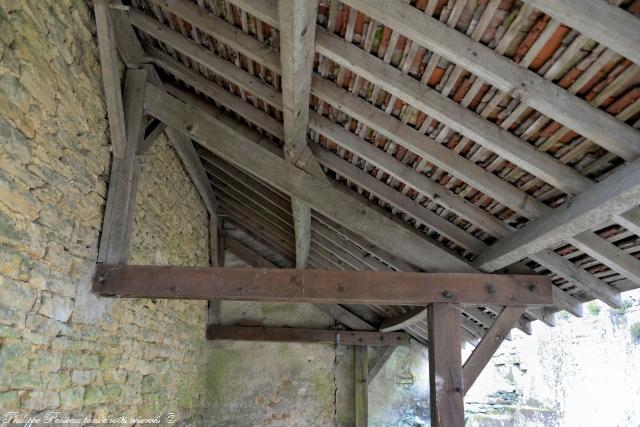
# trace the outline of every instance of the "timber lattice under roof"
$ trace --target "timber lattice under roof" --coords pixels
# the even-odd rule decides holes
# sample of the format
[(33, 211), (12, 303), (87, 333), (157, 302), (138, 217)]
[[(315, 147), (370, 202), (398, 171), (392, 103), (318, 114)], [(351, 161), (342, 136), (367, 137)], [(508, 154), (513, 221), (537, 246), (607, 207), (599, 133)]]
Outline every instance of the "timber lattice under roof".
[[(580, 10), (567, 22), (553, 7), (545, 13), (549, 0), (399, 0), (395, 1), (319, 0), (307, 136), (310, 152), (334, 186), (409, 227), (424, 238), (487, 272), (511, 265), (488, 259), (496, 245), (572, 204), (575, 199), (598, 191), (597, 184), (638, 164), (633, 162), (640, 154), (640, 64), (637, 57), (628, 57), (629, 47), (639, 40), (640, 0), (589, 0), (613, 14), (622, 13), (635, 27), (635, 39), (625, 40), (625, 20), (616, 39), (594, 40), (599, 28), (583, 35)], [(257, 131), (276, 150), (285, 145), (278, 8), (276, 0), (130, 0), (126, 13), (149, 60), (154, 64), (170, 94), (200, 109), (209, 106)], [(566, 238), (550, 239), (545, 246), (535, 245), (515, 261), (523, 261), (519, 267), (550, 275), (563, 296), (558, 307), (580, 315), (579, 303), (597, 298), (613, 306), (620, 304), (620, 292), (640, 285), (640, 210), (637, 198), (627, 211), (604, 217)], [(296, 265), (296, 234), (290, 196), (199, 144), (197, 150), (216, 197), (226, 228), (234, 229), (278, 255), (273, 261), (279, 268)], [(416, 270), (420, 269), (375, 246), (314, 208), (311, 215), (311, 236), (308, 266), (319, 270)], [(497, 313), (488, 308), (463, 310), (464, 339), (481, 338)], [(348, 307), (363, 318), (394, 318), (412, 307), (368, 306), (369, 310)], [(530, 332), (529, 322), (538, 318), (551, 324), (552, 310), (527, 310), (517, 327)], [(424, 319), (406, 328), (417, 339), (427, 340)], [(606, 23), (607, 15), (593, 18)]]

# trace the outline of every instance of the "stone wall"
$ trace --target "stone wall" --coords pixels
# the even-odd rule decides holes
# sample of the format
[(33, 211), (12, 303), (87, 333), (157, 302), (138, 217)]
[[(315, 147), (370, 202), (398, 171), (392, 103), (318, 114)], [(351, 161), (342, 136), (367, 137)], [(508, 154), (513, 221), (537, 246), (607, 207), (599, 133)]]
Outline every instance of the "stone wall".
[[(209, 349), (208, 386), (210, 401), (207, 419), (209, 425), (222, 426), (326, 426), (330, 425), (353, 426), (353, 353), (350, 348), (326, 344), (262, 343), (227, 341), (212, 341), (207, 344)], [(330, 317), (310, 304), (239, 302), (224, 301), (221, 308), (221, 324), (238, 324), (246, 321), (267, 326), (327, 328), (335, 324)], [(228, 252), (225, 257), (225, 267), (242, 267), (247, 266)]]
[[(91, 3), (80, 0), (1, 0), (0, 5), (0, 413), (15, 411), (31, 414), (51, 409), (78, 416), (155, 416), (174, 411), (180, 420), (198, 416), (206, 398), (204, 343), (205, 302), (98, 299), (89, 292), (104, 210), (110, 159), (108, 132)], [(162, 137), (142, 162), (131, 255), (132, 262), (165, 264), (208, 265), (207, 213), (172, 149)]]

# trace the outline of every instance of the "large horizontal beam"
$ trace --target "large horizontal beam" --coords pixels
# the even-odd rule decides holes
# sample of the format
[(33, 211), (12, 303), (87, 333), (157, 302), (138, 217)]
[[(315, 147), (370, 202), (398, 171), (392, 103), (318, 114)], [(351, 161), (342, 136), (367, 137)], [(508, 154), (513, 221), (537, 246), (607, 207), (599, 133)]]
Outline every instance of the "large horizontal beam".
[(358, 200), (335, 188), (329, 183), (290, 164), (269, 149), (257, 144), (263, 139), (256, 132), (234, 121), (212, 107), (209, 107), (210, 114), (177, 99), (148, 84), (145, 105), (147, 113), (182, 131), (217, 155), (289, 195), (298, 197), (318, 212), (348, 227), (353, 231), (367, 237), (373, 243), (427, 271), (471, 272), (475, 271), (468, 263), (406, 227), (365, 206)]
[(640, 25), (638, 17), (606, 1), (600, 0), (525, 0), (525, 2), (568, 26), (617, 52), (640, 65)]
[[(357, 9), (421, 45), (463, 67), (504, 92), (508, 93), (549, 117), (559, 122), (626, 160), (632, 160), (640, 156), (640, 132), (540, 76), (534, 72), (520, 66), (509, 59), (460, 32), (400, 1), (378, 0), (344, 0), (344, 3)], [(572, 3), (583, 3), (577, 0)]]
[[(316, 307), (343, 324), (349, 328), (356, 330), (373, 331), (374, 327), (341, 306), (336, 304), (315, 304)], [(264, 268), (278, 268), (273, 264), (268, 260), (240, 242), (227, 235), (225, 238), (225, 250), (229, 251), (253, 267)]]
[(613, 217), (637, 206), (640, 196), (640, 159), (628, 164), (604, 180), (595, 185), (590, 191), (579, 195), (571, 201), (553, 210), (551, 214), (528, 224), (516, 233), (493, 244), (476, 260), (475, 265), (485, 271), (494, 271), (562, 242), (567, 241), (572, 237), (607, 221)]
[(388, 333), (365, 331), (347, 331), (276, 327), (246, 326), (224, 326), (212, 325), (207, 328), (207, 340), (230, 340), (311, 343), (346, 345), (388, 346), (409, 345), (409, 334), (393, 332)]
[(105, 296), (180, 299), (211, 299), (359, 304), (424, 305), (435, 302), (456, 303), (471, 305), (490, 305), (509, 306), (513, 305), (552, 306), (553, 302), (550, 278), (545, 276), (529, 275), (501, 275), (458, 273), (424, 273), (272, 269), (195, 267), (116, 265), (97, 265), (92, 291)]

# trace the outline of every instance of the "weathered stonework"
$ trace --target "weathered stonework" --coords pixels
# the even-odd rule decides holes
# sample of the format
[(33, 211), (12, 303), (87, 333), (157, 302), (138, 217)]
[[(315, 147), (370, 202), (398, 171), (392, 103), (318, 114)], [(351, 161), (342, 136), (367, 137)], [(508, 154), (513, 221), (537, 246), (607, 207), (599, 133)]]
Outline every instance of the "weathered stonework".
[[(205, 302), (99, 299), (89, 292), (105, 205), (110, 158), (107, 124), (91, 3), (79, 0), (0, 1), (0, 413), (13, 410), (31, 414), (52, 409), (74, 416), (156, 416), (175, 411), (179, 420), (197, 423), (206, 397), (204, 344)], [(176, 155), (165, 139), (160, 137), (143, 161), (133, 231), (131, 262), (151, 264), (208, 265), (207, 213)]]

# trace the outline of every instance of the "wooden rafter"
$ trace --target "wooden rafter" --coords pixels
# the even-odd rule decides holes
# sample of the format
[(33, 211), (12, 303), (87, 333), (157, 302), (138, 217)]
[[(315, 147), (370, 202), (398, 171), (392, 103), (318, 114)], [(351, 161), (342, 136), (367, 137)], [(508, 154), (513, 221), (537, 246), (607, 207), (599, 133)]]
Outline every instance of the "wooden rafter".
[(640, 44), (640, 35), (638, 19), (630, 13), (606, 1), (594, 0), (525, 0), (525, 2), (598, 42), (603, 44), (640, 65), (640, 52), (638, 48)]
[(381, 22), (427, 48), (474, 73), (479, 77), (534, 108), (623, 158), (631, 161), (640, 155), (640, 132), (567, 92), (533, 72), (518, 65), (489, 48), (431, 17), (416, 12), (415, 8), (401, 1), (373, 0), (343, 0), (346, 4), (362, 11), (377, 21)]
[(316, 50), (321, 54), (342, 65), (413, 106), (423, 111), (504, 158), (532, 173), (555, 187), (571, 194), (583, 191), (591, 186), (590, 180), (564, 164), (528, 144), (509, 132), (486, 120), (480, 116), (407, 75), (400, 70), (375, 57), (322, 28), (318, 28)]
[(593, 187), (589, 192), (578, 195), (571, 203), (558, 207), (548, 216), (532, 222), (514, 234), (494, 244), (484, 253), (479, 256), (475, 263), (481, 270), (492, 271), (504, 267), (545, 249), (567, 240), (589, 229), (595, 225), (603, 223), (615, 216), (635, 207), (640, 199), (640, 159), (630, 163)]

